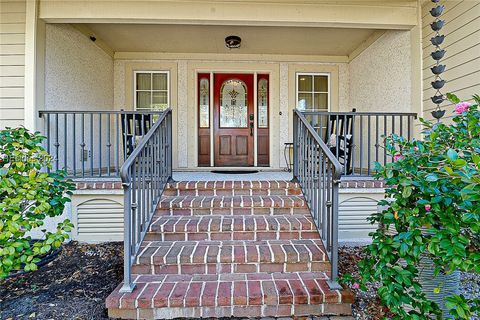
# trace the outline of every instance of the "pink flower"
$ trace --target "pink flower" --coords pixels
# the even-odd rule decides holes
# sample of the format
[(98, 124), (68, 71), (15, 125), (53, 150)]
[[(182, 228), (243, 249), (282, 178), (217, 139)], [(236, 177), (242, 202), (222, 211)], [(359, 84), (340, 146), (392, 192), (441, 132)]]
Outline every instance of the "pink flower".
[(431, 208), (431, 205), (427, 204), (428, 205), (424, 205), (426, 206), (424, 207), (427, 212), (429, 212)]
[(393, 158), (394, 160), (395, 161), (396, 161), (400, 160), (404, 158), (401, 154), (396, 154), (396, 156), (395, 154)]
[(458, 114), (462, 114), (464, 112), (468, 111), (468, 108), (472, 105), (468, 102), (461, 102), (457, 104), (454, 111)]
[(359, 283), (355, 283), (357, 282), (353, 283), (352, 288), (355, 289), (359, 289), (360, 287)]
[(414, 148), (414, 151), (418, 151), (419, 149), (416, 145)]

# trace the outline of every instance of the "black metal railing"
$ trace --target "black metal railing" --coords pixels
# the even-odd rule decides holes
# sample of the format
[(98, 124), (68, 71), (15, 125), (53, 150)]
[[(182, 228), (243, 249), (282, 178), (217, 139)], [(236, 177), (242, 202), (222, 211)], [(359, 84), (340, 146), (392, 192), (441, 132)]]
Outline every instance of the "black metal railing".
[(167, 109), (159, 118), (138, 144), (122, 166), (120, 171), (124, 192), (124, 283), (119, 292), (132, 292), (134, 286), (131, 275), (131, 268), (148, 228), (166, 184), (172, 176), (172, 116), (171, 109)]
[(42, 133), (46, 136), (45, 147), (53, 157), (52, 170), (56, 171), (60, 169), (65, 169), (70, 177), (81, 178), (119, 177), (121, 166), (141, 139), (153, 125), (162, 112), (148, 111), (50, 111), (39, 111), (39, 115), (43, 120), (43, 129)]
[(294, 140), (294, 161), (293, 175), (298, 181), (300, 185), (322, 239), (331, 264), (331, 276), (328, 283), (331, 289), (339, 289), (342, 287), (337, 283), (338, 271), (338, 192), (340, 180), (342, 172), (342, 166), (335, 156), (311, 124), (300, 111), (294, 110), (293, 132)]
[(332, 112), (310, 111), (301, 111), (302, 114), (318, 135), (321, 141), (323, 141), (339, 161), (343, 167), (342, 176), (365, 177), (370, 176), (374, 173), (375, 163), (378, 162), (383, 165), (394, 160), (392, 157), (387, 155), (384, 145), (384, 136), (388, 136), (394, 133), (409, 139), (413, 137), (413, 127), (417, 114), (413, 113), (392, 113), (370, 112)]

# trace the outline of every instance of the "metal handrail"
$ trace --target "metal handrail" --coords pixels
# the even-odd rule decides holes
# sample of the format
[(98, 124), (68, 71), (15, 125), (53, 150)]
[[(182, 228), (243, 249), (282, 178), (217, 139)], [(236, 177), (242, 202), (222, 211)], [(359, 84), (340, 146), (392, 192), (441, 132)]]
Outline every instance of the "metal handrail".
[(293, 173), (294, 177), (299, 183), (312, 215), (315, 223), (319, 231), (327, 254), (330, 260), (330, 278), (327, 282), (330, 288), (336, 290), (342, 288), (337, 281), (338, 275), (338, 194), (340, 179), (343, 171), (342, 166), (333, 153), (300, 111), (294, 110), (293, 132), (294, 138), (294, 168)]
[(140, 110), (91, 110), (93, 111), (81, 110), (40, 110), (39, 112), (38, 110), (39, 116), (40, 117), (41, 117), (46, 114), (84, 114), (86, 113), (91, 114), (89, 113), (96, 114), (161, 114), (165, 112), (163, 111)]
[(393, 162), (394, 158), (386, 153), (384, 137), (394, 134), (400, 135), (410, 140), (413, 136), (414, 120), (418, 118), (416, 113), (389, 112), (332, 112), (312, 110), (298, 110), (311, 125), (320, 138), (327, 146), (343, 166), (342, 177), (370, 177), (373, 175), (376, 163), (383, 165)]
[(332, 163), (335, 167), (335, 176), (334, 178), (338, 180), (340, 179), (342, 170), (342, 166), (338, 160), (335, 156), (329, 149), (327, 145), (322, 141), (320, 137), (311, 125), (306, 119), (304, 115), (297, 110), (294, 110), (297, 115), (306, 126), (306, 130), (307, 129), (318, 144), (327, 157)]
[(333, 115), (356, 115), (361, 116), (359, 115), (369, 116), (367, 115), (374, 116), (380, 115), (383, 116), (411, 116), (417, 118), (417, 113), (392, 112), (339, 112), (323, 111), (311, 110), (308, 109), (299, 111), (303, 114), (307, 114), (311, 115), (312, 114)]
[(138, 111), (110, 110), (42, 110), (37, 113), (43, 120), (43, 126), (40, 130), (46, 138), (44, 144), (46, 149), (52, 156), (52, 170), (57, 171), (62, 169), (66, 171), (69, 177), (76, 178), (118, 178), (120, 173), (120, 167), (134, 149), (140, 138), (144, 136), (158, 118), (162, 115), (164, 111), (154, 111), (144, 110)]
[(120, 175), (124, 191), (124, 282), (119, 292), (132, 292), (135, 286), (132, 280), (131, 269), (159, 202), (165, 186), (172, 176), (172, 114), (171, 109), (166, 109), (152, 127), (141, 140), (133, 151), (125, 161), (120, 170)]

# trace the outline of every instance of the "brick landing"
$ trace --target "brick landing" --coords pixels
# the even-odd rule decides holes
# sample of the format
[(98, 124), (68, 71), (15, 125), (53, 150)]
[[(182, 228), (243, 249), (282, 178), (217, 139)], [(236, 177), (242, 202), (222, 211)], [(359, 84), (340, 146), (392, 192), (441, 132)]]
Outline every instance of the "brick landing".
[(108, 297), (106, 302), (110, 317), (128, 319), (169, 319), (181, 317), (190, 318), (322, 316), (329, 315), (350, 315), (353, 298), (349, 291), (330, 290), (325, 282), (329, 279), (329, 264), (327, 256), (298, 185), (287, 181), (211, 181), (207, 182), (179, 182), (168, 185), (134, 264), (133, 270), (136, 287), (132, 293), (122, 294), (117, 291), (121, 285)]

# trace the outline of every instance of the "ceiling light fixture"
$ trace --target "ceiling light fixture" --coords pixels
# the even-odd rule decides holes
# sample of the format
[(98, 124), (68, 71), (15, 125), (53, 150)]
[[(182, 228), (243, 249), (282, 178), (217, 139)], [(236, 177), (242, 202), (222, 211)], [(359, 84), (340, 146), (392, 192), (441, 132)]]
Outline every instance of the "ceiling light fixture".
[(238, 36), (230, 35), (232, 36), (227, 36), (225, 39), (225, 44), (227, 48), (231, 49), (240, 48), (241, 44), (241, 38)]

